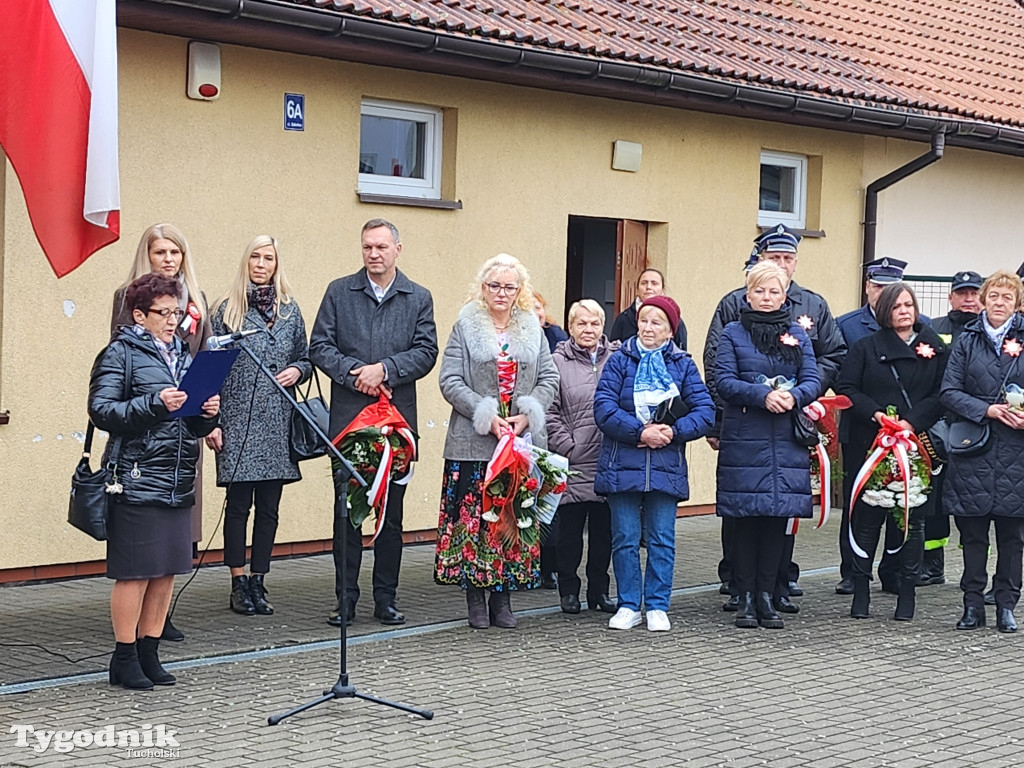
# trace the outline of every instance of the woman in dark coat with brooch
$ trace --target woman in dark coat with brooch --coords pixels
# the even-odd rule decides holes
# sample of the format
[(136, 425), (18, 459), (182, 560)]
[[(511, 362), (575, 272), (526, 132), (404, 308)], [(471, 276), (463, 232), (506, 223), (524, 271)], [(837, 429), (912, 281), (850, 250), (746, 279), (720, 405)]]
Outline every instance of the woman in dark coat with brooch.
[(951, 453), (943, 488), (944, 511), (954, 516), (960, 537), (965, 567), (960, 585), (963, 592), (964, 613), (956, 629), (971, 630), (985, 626), (984, 590), (987, 582), (987, 565), (990, 525), (995, 525), (997, 562), (993, 583), (998, 631), (1009, 633), (1017, 630), (1013, 612), (1020, 597), (1024, 536), (1024, 412), (1008, 403), (1007, 387), (1024, 387), (1024, 362), (1020, 361), (1024, 343), (1024, 320), (1018, 312), (1024, 298), (1024, 287), (1016, 274), (998, 270), (985, 281), (980, 292), (984, 310), (977, 321), (966, 326), (952, 347), (941, 387), (941, 402), (954, 419), (989, 427), (989, 436), (982, 449), (970, 455)]
[[(230, 609), (242, 615), (271, 615), (274, 607), (267, 601), (264, 577), (268, 572), (278, 524), (278, 512), (283, 485), (302, 479), (297, 464), (292, 461), (289, 450), (291, 407), (248, 355), (241, 354), (221, 389), (222, 405), (221, 426), (206, 438), (206, 443), (217, 454), (217, 485), (228, 489), (224, 523), (224, 561), (231, 571)], [(286, 389), (307, 380), (312, 373), (304, 322), (281, 264), (276, 239), (265, 235), (254, 237), (245, 250), (231, 290), (215, 307), (212, 322), (214, 334), (221, 335), (250, 329), (258, 333), (239, 342), (252, 350)], [(250, 576), (246, 576), (246, 532), (249, 514), (254, 507)]]
[(734, 576), (741, 600), (734, 624), (741, 628), (781, 628), (785, 625), (773, 606), (772, 597), (784, 550), (787, 519), (812, 517), (812, 504), (808, 450), (796, 442), (793, 423), (794, 412), (814, 401), (819, 393), (820, 381), (810, 340), (799, 325), (791, 321), (789, 310), (782, 309), (789, 283), (785, 270), (766, 260), (747, 273), (747, 305), (741, 311), (740, 319), (724, 326), (716, 356), (715, 384), (725, 405), (717, 464), (717, 515), (735, 519)]
[[(888, 406), (895, 406), (901, 426), (918, 435), (930, 429), (942, 415), (939, 392), (948, 352), (946, 346), (930, 326), (921, 323), (915, 293), (904, 282), (887, 285), (876, 302), (875, 314), (880, 330), (855, 342), (849, 352), (836, 386), (837, 392), (850, 398), (852, 406), (849, 412), (848, 472), (855, 475), (870, 450)], [(899, 548), (900, 580), (894, 619), (907, 622), (914, 617), (916, 588), (922, 567), (924, 522), (927, 516), (934, 513), (935, 497), (931, 492), (922, 505), (910, 510), (908, 539), (900, 546), (903, 536), (892, 516), (894, 510), (867, 504), (862, 498), (851, 509), (851, 533), (867, 557), (853, 556), (854, 592), (850, 616), (866, 619), (869, 615), (871, 570), (883, 523), (887, 530), (885, 546), (890, 550)]]
[[(618, 594), (618, 611), (608, 622), (611, 629), (628, 630), (642, 622), (641, 602), (646, 610), (647, 629), (651, 631), (668, 631), (671, 627), (667, 614), (671, 596), (675, 556), (675, 527), (677, 503), (689, 498), (685, 444), (706, 435), (714, 423), (714, 404), (690, 356), (671, 340), (681, 321), (677, 302), (663, 295), (645, 299), (638, 312), (638, 335), (628, 339), (606, 364), (594, 397), (594, 419), (604, 436), (598, 460), (594, 491), (606, 497), (611, 511), (612, 559)], [(646, 571), (642, 574), (639, 551), (642, 519), (646, 526), (647, 556)], [(674, 402), (676, 417), (659, 417), (658, 405)]]
[(173, 590), (174, 575), (191, 572), (190, 511), (194, 503), (196, 473), (201, 439), (216, 426), (220, 400), (217, 394), (202, 404), (199, 414), (175, 419), (172, 414), (186, 404), (188, 394), (177, 388), (193, 358), (174, 331), (185, 312), (179, 307), (180, 287), (176, 280), (151, 272), (130, 283), (125, 293), (125, 305), (130, 307), (134, 324), (124, 328), (97, 358), (91, 374), (88, 409), (93, 425), (110, 433), (102, 464), (113, 469), (115, 489), (109, 516), (106, 565), (107, 577), (115, 580), (110, 603), (116, 647), (110, 663), (109, 682), (133, 689), (150, 689), (155, 685), (173, 685), (176, 679), (159, 662), (158, 645)]

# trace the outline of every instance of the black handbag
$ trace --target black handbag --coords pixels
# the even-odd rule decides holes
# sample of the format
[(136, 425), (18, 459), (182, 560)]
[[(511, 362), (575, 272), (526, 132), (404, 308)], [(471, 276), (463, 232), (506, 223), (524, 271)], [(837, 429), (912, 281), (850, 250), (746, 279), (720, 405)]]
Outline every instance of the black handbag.
[(105, 466), (94, 472), (90, 468), (90, 457), (95, 428), (90, 419), (87, 429), (82, 457), (72, 477), (68, 514), (68, 521), (72, 526), (99, 541), (105, 541), (107, 537), (107, 523), (109, 514), (110, 493), (107, 486), (116, 487), (116, 469)]
[[(68, 514), (69, 524), (99, 541), (107, 540), (107, 525), (112, 494), (121, 494), (121, 487), (117, 480), (117, 462), (122, 437), (117, 437), (109, 453), (111, 460), (94, 473), (91, 469), (90, 459), (95, 427), (90, 418), (87, 429), (81, 458), (72, 477)], [(132, 367), (130, 351), (126, 349), (125, 383), (124, 396), (127, 400), (129, 393)]]
[(988, 449), (991, 433), (990, 426), (987, 420), (980, 424), (969, 421), (959, 421), (952, 423), (949, 427), (947, 448), (950, 454), (960, 456), (980, 455)]
[[(296, 410), (291, 413), (290, 447), (290, 456), (293, 463), (324, 456), (327, 452), (327, 446), (298, 411), (300, 410), (311, 416), (324, 434), (328, 434), (330, 423), (329, 410), (323, 397), (318, 375), (315, 368), (303, 394), (297, 390), (297, 401)], [(314, 380), (316, 384), (317, 395), (313, 397), (309, 396)]]
[(688, 414), (690, 410), (689, 406), (679, 397), (672, 397), (663, 401), (657, 405), (653, 419), (653, 423), (671, 426), (675, 424), (678, 419), (682, 418)]
[(816, 425), (798, 406), (792, 412), (794, 438), (798, 445), (808, 448), (818, 445), (820, 438), (819, 432)]
[[(918, 440), (927, 453), (933, 468), (948, 461), (950, 427), (944, 418), (940, 418), (932, 427), (925, 431), (917, 433)], [(890, 368), (901, 394), (909, 409), (913, 408), (911, 400), (902, 383), (897, 370), (894, 365), (890, 364)]]

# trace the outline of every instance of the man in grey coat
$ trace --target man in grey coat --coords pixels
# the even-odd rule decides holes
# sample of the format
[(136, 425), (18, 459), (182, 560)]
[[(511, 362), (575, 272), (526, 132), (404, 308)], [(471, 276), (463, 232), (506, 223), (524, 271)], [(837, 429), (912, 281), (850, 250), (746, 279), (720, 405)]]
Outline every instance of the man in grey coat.
[[(429, 373), (438, 358), (438, 348), (431, 293), (410, 280), (395, 267), (402, 250), (398, 228), (383, 219), (372, 219), (363, 226), (361, 234), (363, 268), (354, 274), (334, 280), (325, 293), (311, 335), (309, 354), (311, 361), (332, 379), (329, 436), (337, 436), (361, 410), (385, 393), (414, 430), (418, 432), (415, 382)], [(395, 606), (402, 551), (403, 502), (406, 485), (390, 485), (384, 526), (374, 545), (375, 554), (372, 579), (375, 617), (385, 624), (404, 624), (405, 618)], [(334, 546), (337, 605), (327, 621), (333, 625), (352, 622), (359, 594), (358, 577), (362, 553), (361, 536), (342, 515), (347, 478), (335, 473)], [(341, 569), (341, 541), (346, 540), (346, 567), (343, 581)]]

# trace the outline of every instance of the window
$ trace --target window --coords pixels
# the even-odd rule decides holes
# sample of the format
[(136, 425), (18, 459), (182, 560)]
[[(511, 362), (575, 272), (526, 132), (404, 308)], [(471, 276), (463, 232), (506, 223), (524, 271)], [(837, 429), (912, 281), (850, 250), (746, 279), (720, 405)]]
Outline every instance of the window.
[(362, 103), (359, 157), (359, 192), (428, 199), (441, 199), (442, 141), (442, 110), (437, 108), (364, 99)]
[(804, 156), (792, 155), (769, 151), (761, 151), (758, 226), (770, 226), (781, 223), (795, 229), (804, 229), (806, 225), (807, 183), (808, 159)]

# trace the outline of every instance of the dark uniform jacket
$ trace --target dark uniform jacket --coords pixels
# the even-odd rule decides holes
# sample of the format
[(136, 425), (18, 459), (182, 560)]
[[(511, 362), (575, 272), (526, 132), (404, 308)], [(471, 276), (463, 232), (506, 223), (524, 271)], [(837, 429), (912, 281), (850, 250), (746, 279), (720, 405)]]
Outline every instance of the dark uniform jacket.
[(978, 314), (956, 310), (951, 310), (947, 315), (932, 320), (931, 324), (933, 329), (938, 334), (950, 336), (951, 338), (950, 344), (955, 341), (966, 326), (978, 318)]
[(336, 437), (362, 409), (377, 399), (357, 391), (351, 369), (383, 361), (387, 370), (386, 384), (393, 392), (392, 404), (399, 410), (414, 431), (418, 431), (415, 382), (426, 375), (436, 363), (438, 349), (431, 294), (428, 290), (409, 280), (400, 270), (380, 303), (376, 300), (365, 269), (360, 269), (357, 273), (334, 280), (328, 287), (319, 309), (310, 338), (309, 359), (332, 379), (330, 414), (330, 437)]
[[(847, 350), (847, 346), (825, 299), (816, 293), (791, 282), (787, 295), (787, 305), (790, 309), (792, 321), (796, 322), (810, 339), (816, 362), (820, 388), (814, 399), (822, 395), (834, 385)], [(742, 309), (746, 304), (746, 288), (740, 288), (726, 295), (718, 304), (708, 331), (703, 353), (704, 369), (708, 388), (716, 402), (717, 412), (716, 423), (720, 426), (723, 403), (717, 392), (715, 377), (716, 356), (719, 339), (724, 328), (728, 323), (738, 321)]]
[[(952, 454), (946, 470), (942, 496), (943, 509), (946, 513), (963, 516), (981, 516), (989, 514), (1018, 517), (1024, 516), (1024, 463), (1020, 460), (1024, 451), (1024, 431), (1015, 430), (985, 415), (990, 404), (1004, 401), (1002, 385), (1005, 376), (1008, 384), (1024, 385), (1024, 355), (1013, 356), (1005, 351), (1005, 346), (997, 352), (987, 335), (980, 319), (966, 326), (952, 348), (941, 386), (941, 403), (954, 418), (989, 424), (991, 431), (988, 448), (983, 453), (966, 456)], [(1024, 318), (1016, 314), (1005, 339), (1024, 344)]]
[[(612, 341), (624, 341), (638, 334), (637, 310), (635, 301), (615, 318), (608, 338)], [(682, 349), (687, 349), (687, 330), (684, 322), (681, 318), (673, 339), (674, 343)]]
[(217, 426), (218, 419), (201, 416), (171, 418), (159, 394), (162, 389), (177, 387), (191, 363), (191, 356), (179, 338), (173, 339), (179, 355), (177, 369), (173, 375), (149, 334), (140, 337), (131, 328), (123, 328), (115, 339), (96, 359), (91, 373), (88, 408), (90, 417), (96, 427), (111, 433), (102, 463), (117, 465), (117, 478), (124, 488), (120, 503), (142, 506), (192, 507), (195, 500), (194, 486), (200, 450), (198, 439), (207, 435)]

